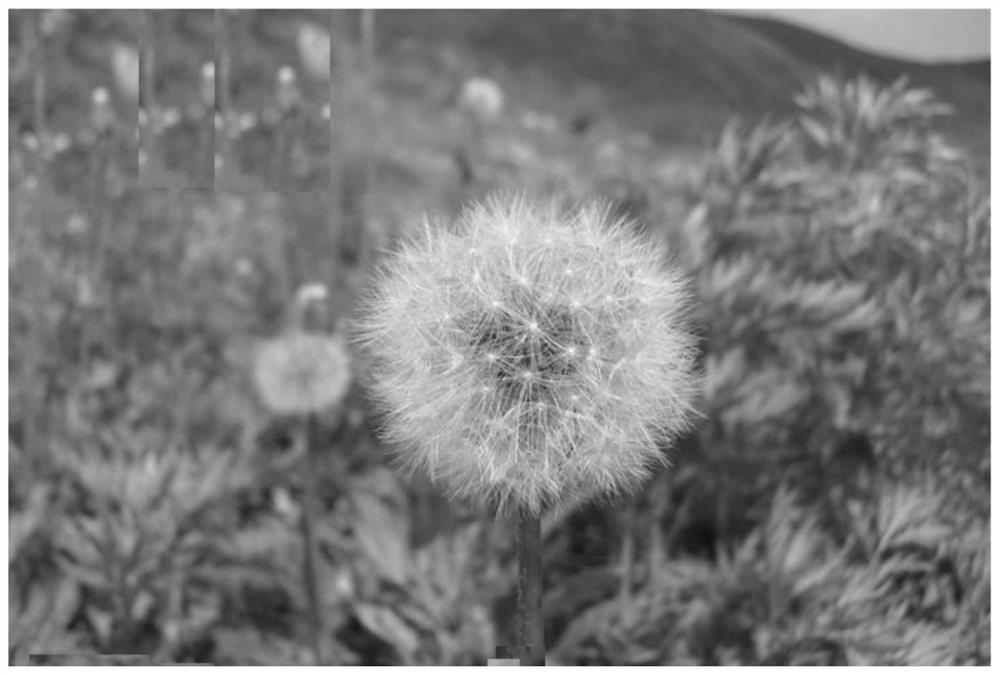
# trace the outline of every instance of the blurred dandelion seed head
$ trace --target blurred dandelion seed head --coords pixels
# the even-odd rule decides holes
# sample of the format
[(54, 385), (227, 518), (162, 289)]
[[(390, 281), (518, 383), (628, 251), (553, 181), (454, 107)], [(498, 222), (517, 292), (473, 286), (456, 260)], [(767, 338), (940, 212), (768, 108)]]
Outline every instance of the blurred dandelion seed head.
[(216, 75), (214, 62), (204, 62), (201, 68), (201, 96), (202, 104), (207, 107), (211, 107), (215, 105), (215, 89), (216, 85), (215, 81)]
[(303, 22), (296, 34), (296, 43), (300, 58), (308, 74), (318, 81), (329, 80), (331, 63), (331, 37), (329, 31), (310, 22)]
[(502, 112), (504, 105), (504, 91), (497, 82), (489, 78), (483, 77), (473, 77), (465, 82), (459, 96), (459, 107), (463, 110), (481, 120), (485, 121), (497, 118)]
[(134, 103), (139, 101), (140, 60), (138, 51), (126, 44), (116, 43), (112, 46), (111, 59), (111, 64), (116, 85), (121, 93)]
[(93, 90), (91, 97), (91, 122), (94, 128), (99, 131), (104, 131), (110, 128), (114, 122), (114, 112), (111, 105), (111, 101), (109, 93), (107, 89), (103, 87), (99, 87)]
[(312, 302), (327, 300), (329, 294), (327, 288), (324, 284), (317, 282), (312, 282), (301, 286), (298, 290), (296, 296), (296, 303), (300, 305), (306, 305)]
[(291, 331), (264, 343), (257, 350), (253, 373), (254, 383), (260, 397), (267, 407), (277, 414), (304, 414), (318, 412), (332, 408), (342, 400), (350, 384), (350, 364), (346, 345), (340, 336), (296, 331)]
[(40, 28), (42, 35), (48, 37), (52, 36), (73, 22), (73, 18), (70, 10), (44, 10), (41, 15)]
[(636, 234), (627, 221), (610, 219), (607, 208), (596, 203), (562, 213), (552, 203), (534, 204), (521, 197), (496, 196), (467, 210), (452, 230), (425, 227), (386, 262), (356, 325), (356, 338), (372, 356), (372, 391), (385, 413), (384, 436), (399, 445), (398, 465), (406, 471), (424, 473), (455, 497), (507, 511), (519, 507), (536, 513), (580, 493), (614, 495), (635, 489), (664, 458), (661, 448), (689, 426), (693, 415), (695, 347), (685, 317), (691, 301), (684, 279), (664, 264), (662, 250)]
[(327, 324), (327, 302), (329, 295), (327, 287), (321, 283), (314, 282), (302, 285), (296, 292), (288, 319), (288, 325), (296, 330), (322, 332)]
[(280, 110), (287, 112), (298, 105), (301, 99), (301, 92), (299, 88), (297, 75), (294, 69), (288, 66), (284, 66), (279, 69), (277, 76), (277, 91), (276, 96)]

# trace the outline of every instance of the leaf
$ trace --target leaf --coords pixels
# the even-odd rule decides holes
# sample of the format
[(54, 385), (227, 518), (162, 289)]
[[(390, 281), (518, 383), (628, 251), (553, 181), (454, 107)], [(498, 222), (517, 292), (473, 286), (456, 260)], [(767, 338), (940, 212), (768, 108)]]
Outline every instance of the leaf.
[(416, 630), (389, 608), (373, 604), (360, 602), (354, 605), (354, 611), (360, 623), (373, 633), (395, 647), (405, 661), (410, 661), (420, 645), (420, 640)]
[[(794, 574), (804, 568), (806, 564), (813, 560), (816, 556), (820, 543), (818, 535), (805, 527), (801, 527), (788, 541), (782, 565), (784, 572)], [(815, 525), (810, 523), (810, 527)]]
[(774, 368), (754, 374), (748, 375), (736, 393), (737, 403), (723, 412), (722, 415), (728, 426), (739, 423), (758, 424), (786, 415), (805, 400), (809, 391)]
[(746, 376), (746, 363), (743, 349), (738, 347), (726, 351), (721, 354), (709, 354), (706, 360), (704, 376), (702, 382), (703, 397), (705, 401), (718, 405), (729, 399), (736, 385)]
[(412, 568), (412, 558), (408, 547), (406, 524), (402, 516), (387, 506), (377, 497), (370, 494), (354, 492), (352, 496), (358, 519), (355, 530), (359, 545), (369, 561), (383, 577), (401, 586), (405, 586), (409, 572)]
[(805, 570), (801, 575), (796, 578), (792, 586), (792, 590), (795, 595), (804, 596), (825, 585), (830, 584), (832, 580), (836, 579), (835, 574), (843, 563), (839, 556), (830, 557), (830, 558), (818, 565)]
[(26, 545), (36, 533), (43, 531), (47, 516), (48, 502), (50, 490), (46, 485), (33, 485), (30, 491), (23, 510), (9, 512), (9, 542), (8, 557), (10, 562), (16, 560)]
[(79, 563), (61, 555), (57, 560), (58, 565), (67, 575), (82, 585), (100, 590), (104, 590), (110, 587), (109, 581), (106, 568), (102, 566), (88, 565), (84, 563)]
[(18, 601), (11, 595), (9, 623), (9, 651), (12, 664), (25, 662), (29, 654), (42, 652), (55, 653), (66, 653), (77, 648), (77, 637), (67, 627), (78, 608), (80, 596), (78, 587), (71, 579), (61, 578), (45, 587), (33, 587), (27, 591), (28, 599), (26, 604)]
[(281, 666), (310, 665), (311, 657), (309, 650), (306, 646), (275, 636), (248, 629), (218, 629), (212, 634), (216, 645), (216, 652), (219, 656), (221, 664)]
[(113, 627), (113, 619), (112, 615), (109, 611), (103, 610), (95, 606), (91, 605), (86, 607), (85, 612), (91, 626), (97, 635), (101, 644), (107, 645), (110, 641)]
[(816, 144), (822, 147), (828, 146), (830, 142), (830, 137), (826, 130), (821, 123), (811, 117), (805, 116), (801, 116), (800, 122), (806, 132)]

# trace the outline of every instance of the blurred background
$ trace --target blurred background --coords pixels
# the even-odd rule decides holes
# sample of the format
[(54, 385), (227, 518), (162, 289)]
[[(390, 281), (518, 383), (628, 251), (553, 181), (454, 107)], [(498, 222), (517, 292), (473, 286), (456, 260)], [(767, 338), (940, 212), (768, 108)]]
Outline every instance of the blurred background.
[(849, 11), (825, 20), (822, 34), (775, 16), (697, 11), (19, 10), (9, 12), (9, 662), (44, 654), (144, 654), (155, 663), (479, 665), (510, 644), (517, 571), (508, 528), (393, 474), (363, 387), (366, 363), (353, 348), (323, 364), (338, 386), (294, 370), (290, 338), (308, 332), (324, 354), (339, 354), (352, 308), (384, 250), (428, 213), (452, 218), (466, 202), (496, 189), (515, 189), (567, 202), (600, 196), (669, 247), (695, 283), (703, 376), (700, 426), (670, 452), (671, 464), (631, 500), (566, 509), (544, 520), (545, 626), (549, 664), (943, 665), (989, 663), (989, 57), (968, 13), (936, 18), (937, 31), (982, 51), (956, 53), (912, 36), (876, 55), (856, 27), (882, 20), (886, 37), (919, 14)]

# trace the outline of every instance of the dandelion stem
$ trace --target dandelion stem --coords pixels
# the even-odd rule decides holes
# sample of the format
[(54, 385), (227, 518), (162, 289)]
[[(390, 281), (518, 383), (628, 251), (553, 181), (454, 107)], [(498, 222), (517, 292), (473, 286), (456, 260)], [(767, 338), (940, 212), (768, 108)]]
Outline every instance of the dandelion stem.
[(545, 666), (545, 653), (542, 616), (542, 594), (541, 523), (540, 516), (523, 511), (518, 515), (517, 546), (519, 575), (517, 596), (518, 656), (521, 666)]
[(139, 166), (140, 184), (147, 186), (156, 185), (151, 175), (152, 167), (151, 162), (156, 151), (157, 114), (155, 80), (156, 67), (155, 60), (155, 41), (157, 34), (157, 12), (140, 12), (142, 31), (142, 42), (140, 52), (140, 108), (145, 114), (140, 116), (140, 159)]
[[(34, 131), (39, 143), (39, 152), (44, 153), (45, 144), (47, 140), (46, 127), (46, 74), (45, 69), (46, 63), (44, 37), (41, 26), (44, 12), (40, 11), (35, 14), (35, 20), (31, 26), (29, 34), (32, 40), (33, 78), (33, 113)], [(44, 167), (44, 162), (39, 163)]]
[(632, 575), (635, 556), (635, 539), (632, 527), (635, 520), (637, 511), (635, 502), (631, 500), (621, 518), (622, 536), (621, 559), (621, 584), (619, 594), (619, 599), (622, 611), (627, 611), (631, 601), (633, 580)]
[[(206, 127), (210, 117), (211, 126), (207, 133), (212, 133), (210, 148), (206, 162), (216, 190), (227, 190), (227, 172), (230, 158), (229, 129), (231, 105), (230, 96), (230, 75), (232, 54), (231, 49), (231, 27), (225, 10), (215, 10), (214, 18), (215, 22), (215, 88), (212, 106), (206, 106)], [(220, 122), (217, 127), (216, 120)]]
[(324, 634), (318, 582), (319, 552), (314, 528), (317, 521), (319, 504), (318, 495), (318, 474), (317, 457), (319, 442), (319, 422), (315, 414), (306, 415), (305, 426), (306, 455), (303, 476), (304, 490), (302, 524), (304, 543), (303, 570), (306, 598), (308, 606), (313, 655), (315, 666), (324, 663), (323, 640)]

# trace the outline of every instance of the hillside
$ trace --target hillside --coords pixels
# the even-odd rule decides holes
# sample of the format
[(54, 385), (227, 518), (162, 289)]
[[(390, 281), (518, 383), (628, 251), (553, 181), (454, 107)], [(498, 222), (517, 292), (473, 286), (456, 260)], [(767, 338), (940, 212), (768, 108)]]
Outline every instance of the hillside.
[[(787, 110), (801, 81), (837, 62), (867, 66), (866, 56), (792, 32), (782, 38), (707, 12), (377, 12), (377, 59), (359, 40), (357, 11), (20, 10), (9, 13), (9, 664), (479, 665), (518, 643), (519, 549), (542, 559), (544, 645), (549, 665), (984, 665), (990, 658), (990, 198), (987, 172), (937, 136), (936, 103), (911, 90), (827, 79), (796, 125)], [(445, 497), (520, 489), (544, 473), (554, 493), (536, 544), (528, 544), (491, 508)], [(472, 214), (470, 227), (447, 225), (462, 207), (513, 191), (544, 216)], [(596, 493), (633, 465), (639, 447), (670, 460), (627, 496)], [(981, 65), (955, 70), (956, 92), (982, 93)], [(698, 421), (674, 442), (662, 432), (677, 428), (692, 392)], [(476, 73), (500, 80), (480, 97), (459, 95)], [(402, 408), (424, 440), (385, 426)], [(597, 200), (607, 212), (548, 210)], [(696, 359), (701, 382), (672, 385)], [(986, 134), (962, 105), (958, 125)], [(428, 472), (393, 472), (423, 455)], [(503, 235), (548, 226), (554, 238)], [(665, 324), (650, 303), (686, 320)], [(391, 310), (357, 322), (375, 303)], [(453, 477), (484, 481), (456, 491)]]
[(934, 89), (940, 97), (955, 106), (960, 117), (982, 123), (988, 123), (990, 67), (990, 60), (934, 64), (924, 64), (877, 55), (848, 45), (833, 38), (787, 23), (766, 18), (729, 16), (730, 21), (750, 29), (776, 43), (792, 57), (816, 69), (841, 73), (848, 77), (863, 73), (885, 83), (905, 74), (914, 84)]
[(969, 141), (970, 126), (987, 134), (989, 106), (989, 62), (953, 65), (925, 65), (874, 55), (808, 30), (773, 20), (718, 15), (700, 10), (498, 11), (380, 11), (379, 41), (389, 55), (399, 43), (418, 43), (429, 46), (452, 45), (472, 58), (462, 64), (468, 70), (483, 69), (516, 89), (523, 89), (528, 103), (574, 115), (574, 106), (646, 128), (662, 141), (685, 141), (715, 128), (734, 113), (747, 116), (786, 112), (791, 106), (790, 94), (819, 72), (864, 73), (884, 83), (906, 74), (915, 85), (933, 87), (941, 98), (954, 105), (959, 115), (949, 128)]

